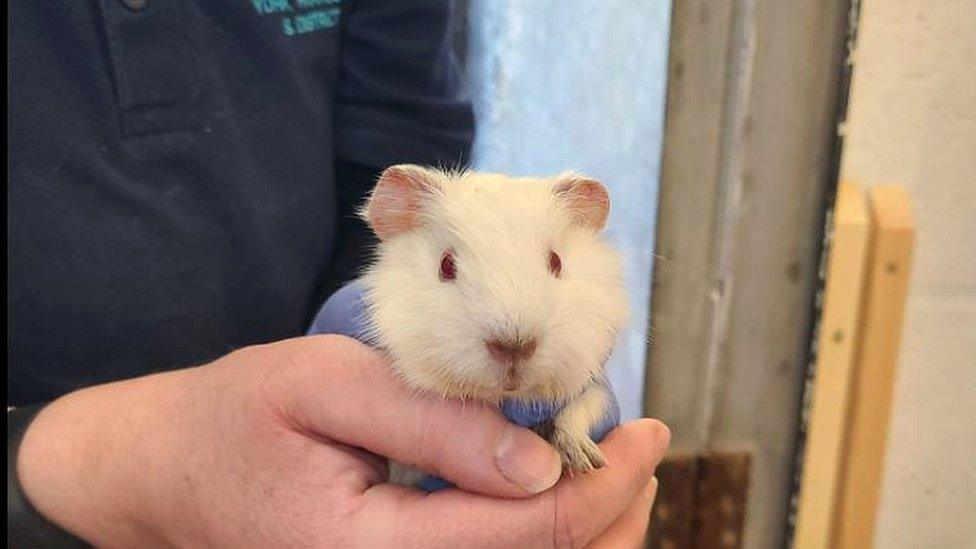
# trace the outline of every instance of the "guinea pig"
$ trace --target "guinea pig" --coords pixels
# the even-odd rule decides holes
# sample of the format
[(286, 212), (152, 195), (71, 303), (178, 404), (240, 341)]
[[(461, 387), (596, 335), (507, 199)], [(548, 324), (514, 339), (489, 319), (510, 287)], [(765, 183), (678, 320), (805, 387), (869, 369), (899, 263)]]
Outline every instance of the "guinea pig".
[(595, 443), (620, 416), (603, 370), (616, 338), (626, 322), (628, 308), (619, 254), (601, 236), (610, 208), (609, 194), (601, 183), (572, 172), (549, 178), (516, 178), (472, 171), (448, 172), (411, 165), (397, 165), (384, 171), (360, 213), (379, 239), (375, 258), (358, 282), (365, 313), (364, 339), (388, 353), (398, 374), (413, 387), (448, 397), (480, 400), (500, 407), (508, 418), (532, 428), (552, 443), (570, 472), (585, 472), (606, 464)]

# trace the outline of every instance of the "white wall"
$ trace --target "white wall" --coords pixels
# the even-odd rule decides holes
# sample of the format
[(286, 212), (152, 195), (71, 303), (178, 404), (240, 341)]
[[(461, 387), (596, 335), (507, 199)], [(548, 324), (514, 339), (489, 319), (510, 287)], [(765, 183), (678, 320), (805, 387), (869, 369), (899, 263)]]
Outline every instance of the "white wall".
[(615, 242), (625, 251), (632, 304), (632, 327), (621, 340), (610, 364), (611, 377), (625, 418), (637, 417), (641, 413), (651, 269), (663, 122), (670, 0), (635, 1), (631, 0), (472, 0), (469, 21), (469, 77), (479, 126), (472, 159), (474, 168), (520, 175), (549, 175), (568, 170), (580, 170), (604, 182), (611, 192), (612, 212), (608, 227)]
[(898, 182), (907, 186), (915, 199), (918, 228), (913, 275), (907, 308), (876, 536), (877, 548), (951, 548), (976, 547), (976, 0), (864, 0), (861, 17), (842, 171), (845, 177), (867, 184)]

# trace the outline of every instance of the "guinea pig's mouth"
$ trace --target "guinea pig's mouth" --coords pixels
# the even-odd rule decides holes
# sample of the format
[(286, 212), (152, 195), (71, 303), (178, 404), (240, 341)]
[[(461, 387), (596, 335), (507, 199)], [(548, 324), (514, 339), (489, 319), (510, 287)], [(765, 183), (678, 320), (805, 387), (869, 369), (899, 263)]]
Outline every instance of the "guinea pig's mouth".
[(502, 389), (509, 392), (517, 390), (522, 385), (522, 376), (519, 363), (515, 362), (511, 362), (504, 365), (502, 369), (501, 382)]

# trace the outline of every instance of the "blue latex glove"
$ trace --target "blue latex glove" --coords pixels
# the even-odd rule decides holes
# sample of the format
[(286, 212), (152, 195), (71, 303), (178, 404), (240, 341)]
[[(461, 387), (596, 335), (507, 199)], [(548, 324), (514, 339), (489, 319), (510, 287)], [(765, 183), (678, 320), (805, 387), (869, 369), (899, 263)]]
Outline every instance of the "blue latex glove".
[[(319, 334), (339, 334), (354, 338), (365, 344), (375, 347), (376, 343), (367, 334), (368, 312), (363, 299), (364, 286), (360, 280), (354, 280), (332, 295), (321, 308), (308, 331), (308, 335)], [(515, 399), (505, 399), (501, 404), (500, 410), (508, 420), (521, 426), (531, 428), (547, 420), (554, 418), (567, 402), (539, 401), (527, 401)], [(619, 407), (608, 381), (604, 376), (593, 383), (604, 384), (611, 397), (604, 419), (591, 429), (590, 437), (598, 443), (611, 430), (619, 424), (620, 418)], [(428, 492), (451, 487), (449, 482), (429, 474), (417, 487)]]

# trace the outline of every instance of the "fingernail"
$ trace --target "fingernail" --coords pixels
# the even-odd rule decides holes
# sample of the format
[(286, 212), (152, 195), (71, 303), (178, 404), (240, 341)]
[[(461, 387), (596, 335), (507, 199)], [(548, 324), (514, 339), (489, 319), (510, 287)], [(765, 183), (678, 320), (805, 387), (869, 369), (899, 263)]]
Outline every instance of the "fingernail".
[(552, 447), (529, 430), (508, 423), (499, 437), (495, 450), (496, 465), (503, 476), (508, 480), (530, 493), (539, 493), (549, 488), (557, 482), (561, 474), (561, 461)]
[(656, 476), (652, 476), (648, 484), (647, 491), (647, 496), (652, 506), (653, 506), (657, 494), (659, 482)]

